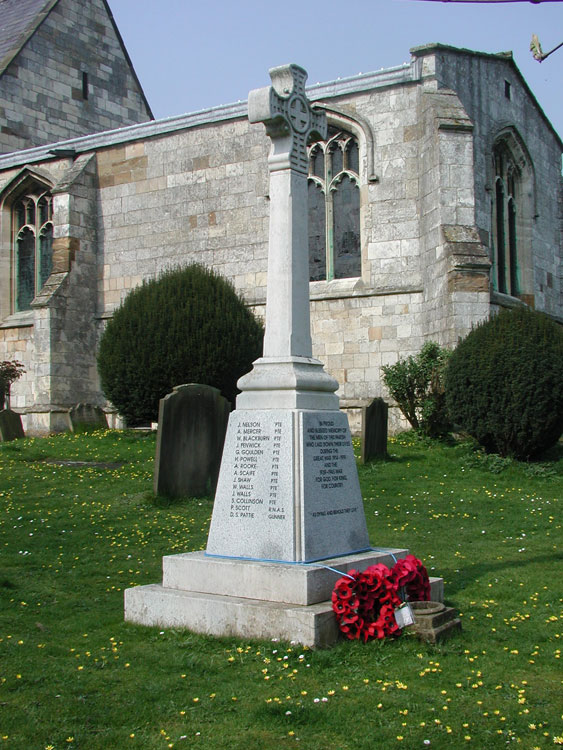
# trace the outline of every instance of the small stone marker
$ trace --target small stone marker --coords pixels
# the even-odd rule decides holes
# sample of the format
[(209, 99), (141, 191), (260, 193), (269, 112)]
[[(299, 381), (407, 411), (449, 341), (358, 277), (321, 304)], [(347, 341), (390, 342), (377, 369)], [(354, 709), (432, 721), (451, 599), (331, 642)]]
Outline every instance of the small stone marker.
[(361, 459), (362, 463), (366, 463), (375, 458), (385, 458), (387, 454), (388, 414), (388, 406), (382, 398), (376, 398), (367, 406), (362, 407), (362, 424)]
[(410, 603), (415, 619), (415, 623), (408, 628), (422, 640), (433, 643), (440, 642), (461, 631), (462, 627), (460, 618), (456, 616), (456, 611), (451, 607), (447, 607), (443, 603), (435, 601), (416, 601)]
[(231, 410), (229, 401), (223, 397), (218, 389), (206, 385), (191, 384), (175, 387), (173, 392), (160, 400), (155, 466), (154, 493), (172, 497), (197, 497), (213, 494), (216, 488), (228, 419)]
[(21, 416), (17, 413), (9, 409), (3, 409), (0, 413), (0, 442), (7, 442), (15, 439), (24, 438), (25, 436), (22, 424)]
[(107, 429), (108, 425), (106, 415), (100, 407), (87, 403), (80, 403), (68, 410), (68, 414), (70, 430), (73, 432), (83, 432), (100, 429)]

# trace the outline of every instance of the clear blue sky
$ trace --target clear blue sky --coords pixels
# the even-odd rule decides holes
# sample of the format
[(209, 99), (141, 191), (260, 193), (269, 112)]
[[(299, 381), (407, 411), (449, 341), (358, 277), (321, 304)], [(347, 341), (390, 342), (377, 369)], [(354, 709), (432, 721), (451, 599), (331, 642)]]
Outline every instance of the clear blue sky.
[(186, 113), (247, 98), (249, 90), (269, 84), (268, 68), (293, 61), (304, 67), (309, 73), (308, 83), (322, 82), (394, 66), (409, 61), (411, 47), (431, 42), (438, 42), (485, 52), (513, 51), (516, 63), (557, 132), (563, 138), (563, 48), (540, 64), (532, 58), (529, 48), (532, 33), (538, 34), (545, 53), (563, 41), (563, 2), (462, 3), (410, 0), (241, 0), (108, 0), (148, 100), (157, 118)]

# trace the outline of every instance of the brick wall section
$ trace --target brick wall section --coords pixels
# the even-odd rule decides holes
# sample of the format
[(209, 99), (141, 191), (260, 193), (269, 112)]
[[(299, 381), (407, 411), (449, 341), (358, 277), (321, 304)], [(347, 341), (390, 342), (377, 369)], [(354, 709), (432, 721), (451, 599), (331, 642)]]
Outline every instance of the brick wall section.
[[(0, 154), (44, 144), (51, 143), (82, 135), (151, 120), (143, 94), (131, 69), (102, 0), (60, 0), (0, 77)], [(82, 98), (82, 72), (88, 75), (88, 100)]]
[(166, 268), (195, 261), (214, 267), (230, 279), (252, 305), (265, 300), (268, 217), (267, 143), (263, 127), (250, 125), (246, 119), (187, 131), (182, 133), (106, 150), (98, 153), (98, 170), (100, 190), (99, 232), (104, 239), (104, 253), (100, 257), (99, 311), (103, 314), (109, 314), (131, 288), (139, 284), (142, 278), (153, 277)]

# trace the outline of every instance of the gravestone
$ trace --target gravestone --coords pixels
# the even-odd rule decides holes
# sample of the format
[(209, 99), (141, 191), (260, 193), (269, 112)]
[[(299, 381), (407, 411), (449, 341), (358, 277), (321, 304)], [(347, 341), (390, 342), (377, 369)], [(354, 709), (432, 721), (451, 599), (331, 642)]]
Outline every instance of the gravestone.
[(100, 407), (87, 403), (80, 403), (68, 410), (68, 415), (69, 425), (71, 432), (83, 432), (100, 429), (107, 429), (108, 425), (106, 415)]
[(125, 590), (125, 619), (140, 624), (188, 628), (213, 635), (288, 639), (314, 647), (331, 645), (340, 636), (330, 601), (330, 591), (343, 572), (406, 556), (408, 550), (371, 550), (347, 418), (339, 409), (338, 384), (312, 355), (309, 302), (307, 188), (307, 143), (327, 136), (326, 115), (321, 111), (312, 111), (305, 94), (306, 72), (294, 64), (271, 69), (272, 86), (249, 93), (249, 121), (264, 124), (272, 142), (268, 163), (270, 174), (270, 208), (266, 322), (263, 355), (237, 383), (241, 392), (229, 421), (206, 551), (163, 557), (163, 583)]
[(387, 454), (388, 418), (388, 406), (382, 398), (377, 398), (372, 400), (369, 405), (362, 407), (361, 463), (366, 463), (375, 458), (385, 458)]
[(15, 439), (24, 438), (25, 436), (22, 424), (21, 416), (17, 413), (9, 409), (4, 409), (0, 411), (0, 442), (7, 442)]
[(216, 488), (228, 419), (231, 410), (229, 401), (223, 397), (218, 389), (206, 385), (190, 384), (175, 387), (172, 393), (160, 400), (155, 464), (154, 493), (174, 497), (196, 497), (213, 494)]

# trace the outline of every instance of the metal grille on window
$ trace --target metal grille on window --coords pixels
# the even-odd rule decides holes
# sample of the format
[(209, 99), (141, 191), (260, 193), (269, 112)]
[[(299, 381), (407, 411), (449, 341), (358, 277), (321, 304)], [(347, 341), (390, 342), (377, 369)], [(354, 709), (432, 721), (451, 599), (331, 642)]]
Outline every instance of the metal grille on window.
[(52, 197), (45, 193), (34, 194), (30, 192), (19, 199), (13, 208), (14, 246), (14, 288), (15, 312), (29, 309), (34, 298), (44, 285), (52, 270), (52, 244), (53, 240)]
[(335, 127), (329, 127), (327, 140), (312, 144), (309, 148), (308, 208), (309, 212), (309, 264), (311, 281), (359, 277), (361, 273), (359, 166), (359, 152), (357, 139), (353, 135)]

